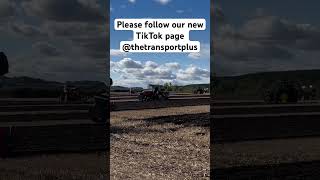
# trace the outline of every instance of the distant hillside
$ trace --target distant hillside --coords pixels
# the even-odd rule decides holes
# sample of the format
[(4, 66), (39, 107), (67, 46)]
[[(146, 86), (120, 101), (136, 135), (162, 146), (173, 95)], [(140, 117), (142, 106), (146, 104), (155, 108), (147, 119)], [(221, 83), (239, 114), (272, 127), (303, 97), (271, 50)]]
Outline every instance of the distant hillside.
[(216, 94), (216, 98), (239, 99), (260, 99), (263, 93), (270, 85), (276, 81), (283, 80), (290, 80), (295, 81), (301, 84), (308, 85), (312, 84), (313, 86), (317, 88), (319, 94), (320, 86), (320, 70), (297, 70), (295, 71), (287, 71), (267, 72), (248, 74), (239, 76), (227, 77), (212, 77), (212, 81), (211, 86), (214, 90)]
[(131, 88), (132, 91), (141, 91), (144, 89), (141, 87), (134, 87), (128, 88), (130, 87), (116, 86), (111, 86), (110, 90), (112, 91), (110, 92), (129, 92)]
[(187, 92), (191, 93), (195, 90), (199, 88), (204, 88), (202, 89), (206, 88), (210, 88), (210, 85), (208, 84), (189, 84), (191, 85), (180, 86), (178, 87), (182, 90), (179, 91), (183, 92)]
[(62, 83), (51, 81), (47, 81), (40, 79), (33, 78), (22, 76), (24, 77), (0, 77), (1, 81), (1, 87), (4, 88), (40, 88), (44, 87), (49, 88), (55, 88), (63, 85), (62, 84)]
[[(0, 97), (58, 97), (63, 89), (64, 83), (57, 82), (53, 81), (48, 81), (40, 79), (33, 78), (27, 77), (0, 77)], [(68, 86), (73, 87), (77, 87), (81, 91), (85, 93), (92, 94), (101, 91), (107, 90), (106, 86), (103, 82), (95, 81), (67, 81)]]
[(128, 92), (129, 90), (129, 88), (128, 87), (118, 86), (111, 86), (110, 89), (111, 92)]
[[(195, 89), (202, 88), (210, 88), (210, 85), (208, 84), (189, 84), (191, 85), (179, 86), (172, 86), (173, 91), (185, 93), (190, 93), (194, 91)], [(112, 86), (111, 89), (112, 92), (128, 92), (130, 89), (131, 88), (120, 86)], [(131, 90), (136, 91), (140, 91), (144, 89), (141, 87), (132, 87)]]

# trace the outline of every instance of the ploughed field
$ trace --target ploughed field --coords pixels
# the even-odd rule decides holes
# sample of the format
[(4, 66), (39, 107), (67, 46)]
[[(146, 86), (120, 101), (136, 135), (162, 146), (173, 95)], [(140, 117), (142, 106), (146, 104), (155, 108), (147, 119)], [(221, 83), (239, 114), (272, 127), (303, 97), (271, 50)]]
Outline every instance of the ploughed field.
[(213, 135), (212, 144), (213, 142), (212, 151), (213, 155), (211, 172), (214, 179), (310, 179), (320, 179), (320, 155), (319, 151), (320, 133), (320, 104), (317, 102), (301, 102), (294, 104), (269, 105), (259, 101), (213, 101), (211, 108), (211, 117), (213, 125), (212, 130)]
[[(105, 153), (109, 153), (107, 146), (107, 138), (108, 132), (104, 125), (96, 123), (89, 119), (88, 110), (92, 103), (82, 103), (60, 104), (57, 99), (0, 99), (0, 128), (2, 132), (13, 135), (11, 141), (11, 156), (0, 161), (0, 179), (70, 179), (105, 179), (107, 173), (108, 165)], [(112, 148), (118, 153), (117, 158), (112, 155), (117, 171), (112, 171), (114, 179), (122, 179), (128, 176), (139, 179), (152, 176), (167, 179), (170, 172), (176, 172), (170, 176), (178, 179), (182, 176), (187, 178), (200, 177), (208, 180), (209, 168), (209, 98), (206, 96), (206, 106), (196, 106), (202, 103), (193, 103), (191, 107), (184, 107), (186, 103), (194, 101), (194, 97), (188, 97), (186, 102), (184, 95), (173, 102), (169, 100), (174, 105), (166, 104), (170, 107), (183, 109), (175, 110), (168, 108), (158, 109), (165, 106), (163, 103), (155, 104), (139, 102), (138, 109), (129, 113), (124, 109), (131, 109), (136, 106), (137, 101), (130, 105), (132, 99), (122, 98), (119, 102), (115, 102), (116, 106), (121, 108), (112, 113), (112, 122), (118, 122), (111, 125), (111, 138)], [(148, 167), (154, 161), (154, 174), (144, 175), (137, 166), (131, 166), (127, 175), (123, 176), (127, 160), (132, 163), (140, 161), (145, 173)], [(138, 156), (132, 156), (131, 147), (145, 152), (139, 153), (133, 153)], [(130, 114), (125, 121), (123, 114)], [(183, 151), (184, 146), (188, 145), (187, 151)], [(190, 173), (192, 169), (197, 171), (194, 173)], [(171, 156), (165, 156), (168, 151)], [(128, 107), (121, 106), (129, 103)], [(140, 142), (139, 138), (146, 142)], [(179, 152), (179, 156), (173, 157)], [(142, 126), (136, 127), (137, 123)], [(159, 159), (160, 154), (164, 156)], [(159, 171), (164, 173), (159, 175)], [(122, 104), (123, 100), (127, 103)], [(138, 117), (139, 112), (142, 116)]]
[(86, 153), (66, 153), (44, 154), (43, 155), (39, 154), (31, 156), (24, 156), (12, 157), (5, 159), (1, 159), (0, 164), (0, 179), (7, 180), (57, 180), (55, 179), (64, 180), (68, 180), (72, 179), (77, 180), (103, 180), (107, 179), (107, 165), (106, 156), (105, 152), (90, 152)]
[[(313, 102), (300, 102), (296, 104), (270, 105), (265, 104), (261, 101), (211, 101), (211, 116), (209, 114), (209, 97), (188, 95), (183, 94), (168, 100), (168, 102), (139, 102), (133, 97), (111, 97), (111, 101), (115, 103), (115, 111), (111, 112), (111, 178), (119, 179), (209, 179), (209, 126), (211, 117), (212, 135), (212, 177), (216, 179), (246, 179), (319, 179), (320, 165), (320, 122), (320, 105), (317, 101)], [(71, 176), (75, 179), (97, 179), (105, 177), (107, 166), (105, 154), (107, 152), (106, 145), (107, 130), (100, 124), (95, 123), (89, 119), (88, 109), (91, 104), (60, 104), (54, 99), (0, 99), (0, 127), (2, 131), (13, 133), (15, 144), (13, 150), (15, 156), (0, 161), (0, 179), (66, 179)]]
[(106, 126), (95, 123), (91, 120), (90, 120), (88, 111), (90, 104), (60, 104), (52, 99), (22, 99), (21, 101), (17, 100), (13, 100), (11, 105), (4, 105), (4, 100), (0, 100), (0, 129), (3, 134), (10, 136), (10, 144), (12, 154), (28, 154), (45, 152), (68, 151), (75, 151), (81, 148), (81, 151), (102, 150), (102, 151), (106, 149), (106, 143), (105, 139), (106, 135)]
[[(107, 136), (106, 127), (104, 124), (99, 124), (90, 120), (89, 107), (93, 105), (89, 103), (76, 103), (60, 104), (57, 99), (44, 98), (42, 99), (9, 99), (0, 99), (0, 129), (6, 134), (12, 136), (13, 145), (12, 152), (16, 153), (30, 153), (46, 151), (70, 151), (80, 149), (84, 151), (91, 150), (102, 150), (106, 147), (104, 138)], [(196, 105), (209, 104), (209, 98), (200, 96), (198, 97), (192, 96), (187, 98), (187, 104), (185, 97), (191, 95), (180, 95), (181, 97), (174, 99), (169, 99), (168, 102), (142, 102), (136, 101), (132, 102), (128, 101), (114, 102), (116, 111), (119, 111), (129, 109), (138, 109), (183, 106), (191, 104)], [(48, 142), (47, 144), (41, 143), (42, 141)], [(199, 101), (196, 99), (205, 99)]]
[(204, 95), (182, 94), (179, 94), (175, 95), (171, 95), (168, 100), (159, 100), (144, 102), (140, 102), (137, 97), (137, 95), (133, 95), (115, 96), (111, 97), (110, 101), (114, 104), (113, 109), (113, 111), (132, 110), (147, 109), (160, 108), (175, 107), (188, 106), (209, 105), (210, 103), (210, 96), (208, 95)]
[(87, 180), (106, 179), (107, 170), (106, 155), (107, 151), (106, 140), (107, 134), (106, 127), (100, 124), (95, 123), (89, 119), (88, 112), (89, 104), (59, 104), (58, 100), (54, 99), (0, 99), (0, 132), (11, 136), (9, 143), (11, 152), (8, 157), (0, 160), (0, 179), (16, 180), (21, 179), (27, 180), (40, 179), (72, 179)]
[(190, 106), (166, 108), (139, 110), (117, 111), (111, 113), (111, 157), (110, 161), (111, 165), (111, 179), (210, 179), (209, 174), (210, 165), (209, 161), (210, 157), (209, 140), (210, 132), (209, 105), (201, 106)]

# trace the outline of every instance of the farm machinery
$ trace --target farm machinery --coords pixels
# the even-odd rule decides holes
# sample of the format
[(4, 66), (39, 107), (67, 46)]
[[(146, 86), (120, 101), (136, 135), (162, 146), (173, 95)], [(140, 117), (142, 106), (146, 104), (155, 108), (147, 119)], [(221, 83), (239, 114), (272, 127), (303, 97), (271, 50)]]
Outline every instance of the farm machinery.
[(199, 87), (192, 92), (195, 94), (202, 94), (210, 92), (209, 91), (209, 89), (207, 88), (201, 88)]
[(168, 92), (163, 89), (159, 90), (156, 86), (155, 90), (144, 90), (140, 93), (139, 93), (138, 97), (139, 101), (143, 102), (148, 101), (166, 100), (169, 98), (169, 92)]
[(274, 103), (278, 104), (283, 103), (297, 103), (298, 101), (313, 100), (316, 98), (316, 90), (312, 85), (306, 86), (293, 81), (279, 81), (277, 82), (272, 84), (270, 88), (264, 93), (264, 101), (267, 103)]

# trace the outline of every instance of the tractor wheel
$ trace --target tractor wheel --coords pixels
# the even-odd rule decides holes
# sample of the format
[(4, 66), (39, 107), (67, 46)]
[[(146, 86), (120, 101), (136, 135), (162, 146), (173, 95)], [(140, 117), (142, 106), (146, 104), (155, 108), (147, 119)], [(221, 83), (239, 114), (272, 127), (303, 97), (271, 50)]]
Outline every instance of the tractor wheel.
[(112, 111), (116, 110), (116, 106), (115, 103), (110, 103), (110, 111)]
[(165, 96), (161, 95), (159, 98), (160, 101), (165, 101), (166, 100)]
[(92, 106), (89, 108), (89, 117), (90, 117), (92, 121), (97, 122), (99, 118), (98, 115), (96, 108), (96, 105)]
[(269, 94), (264, 96), (264, 101), (269, 104), (271, 103), (271, 98)]
[(138, 98), (139, 101), (142, 102), (144, 101), (144, 96), (143, 95), (139, 95)]
[(89, 116), (90, 116), (92, 121), (99, 123), (102, 123), (106, 121), (106, 117), (102, 114), (104, 113), (103, 109), (100, 109), (104, 107), (98, 107), (95, 103), (95, 105), (90, 107), (89, 112)]

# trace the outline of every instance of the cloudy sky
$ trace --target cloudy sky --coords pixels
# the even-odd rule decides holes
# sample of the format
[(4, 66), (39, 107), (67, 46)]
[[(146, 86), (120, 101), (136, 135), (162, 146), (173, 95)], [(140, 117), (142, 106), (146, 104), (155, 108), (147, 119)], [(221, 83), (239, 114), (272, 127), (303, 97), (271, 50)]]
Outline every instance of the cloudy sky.
[(316, 0), (301, 1), (299, 0), (270, 0), (266, 1), (246, 0), (237, 1), (231, 0), (216, 0), (213, 5), (215, 15), (214, 22), (215, 26), (213, 39), (214, 47), (214, 60), (212, 64), (214, 69), (212, 71), (219, 75), (236, 75), (256, 72), (269, 71), (307, 69), (320, 69), (320, 10), (319, 12), (320, 1)]
[(58, 81), (75, 80), (94, 80), (105, 81), (108, 73), (107, 45), (106, 37), (107, 21), (106, 15), (109, 9), (108, 4), (105, 0), (0, 0), (0, 51), (4, 51), (7, 55), (9, 60), (10, 70), (9, 76), (28, 76), (32, 77)]
[[(114, 80), (114, 84), (123, 86), (134, 87), (138, 86), (145, 87), (149, 84), (162, 84), (166, 82), (171, 82), (175, 84), (209, 83), (210, 79), (210, 4), (210, 0), (202, 0), (197, 3), (193, 0), (111, 0), (110, 5), (110, 51), (111, 57), (110, 68), (111, 76)], [(131, 40), (133, 35), (132, 31), (115, 31), (113, 27), (114, 18), (205, 18), (207, 22), (207, 29), (204, 31), (192, 31), (190, 34), (190, 40), (196, 40), (201, 42), (201, 53), (119, 53), (120, 41)]]
[[(130, 86), (143, 86), (149, 83), (156, 83), (171, 82), (181, 84), (209, 82), (209, 56), (210, 52), (209, 39), (209, 23), (207, 23), (208, 31), (191, 31), (191, 40), (200, 40), (202, 50), (200, 54), (154, 53), (133, 53), (125, 54), (118, 52), (120, 40), (128, 40), (132, 38), (132, 33), (123, 31), (115, 31), (111, 27), (111, 59), (107, 59), (107, 49), (106, 32), (109, 28), (106, 22), (107, 10), (111, 11), (111, 23), (114, 18), (139, 18), (144, 17), (153, 18), (205, 18), (209, 21), (209, 0), (204, 0), (199, 3), (189, 0), (112, 0), (109, 9), (107, 1), (103, 0), (0, 0), (0, 51), (4, 51), (9, 58), (10, 70), (9, 76), (28, 76), (50, 80), (62, 81), (69, 80), (106, 80), (109, 60), (111, 65), (111, 75), (115, 80), (115, 84)], [(308, 3), (297, 0), (271, 0), (267, 1), (245, 0), (238, 1), (228, 0), (215, 0), (213, 6), (215, 15), (214, 33), (214, 43), (215, 53), (212, 71), (220, 75), (236, 75), (255, 72), (282, 70), (307, 69), (320, 69), (320, 25), (318, 8), (320, 4), (319, 0), (308, 0)]]

